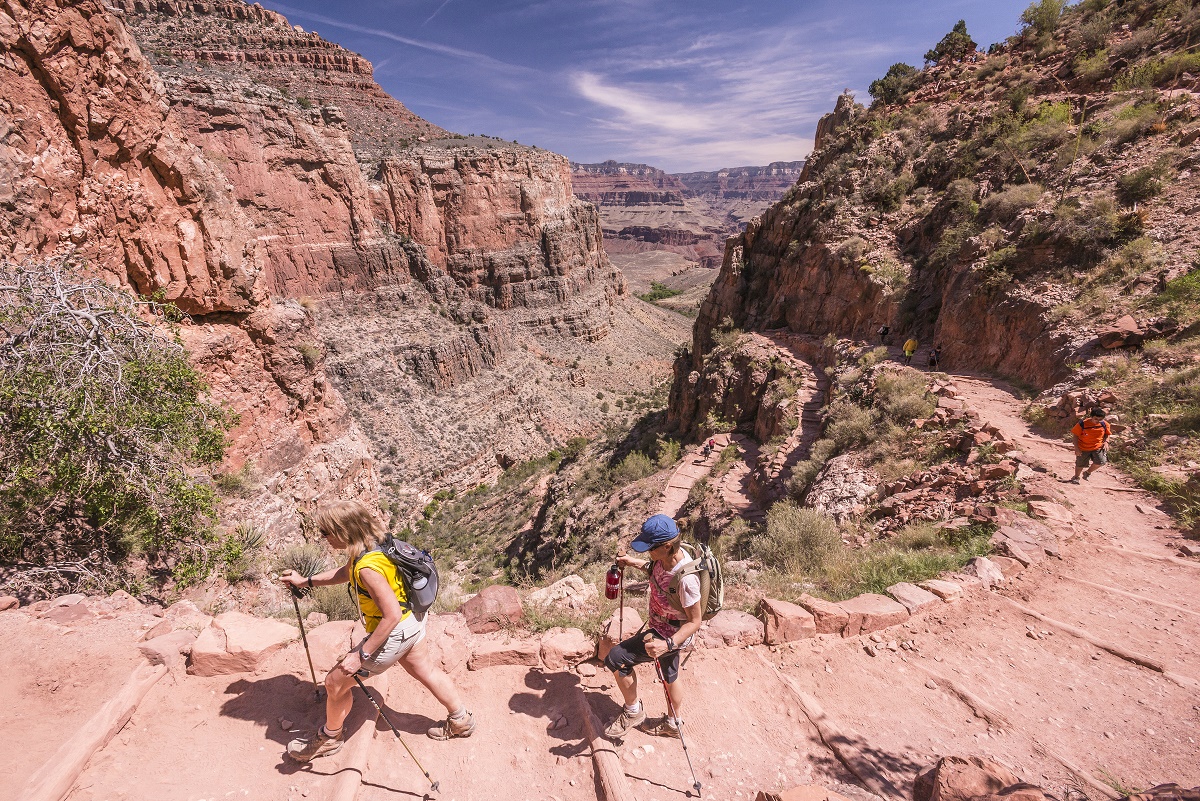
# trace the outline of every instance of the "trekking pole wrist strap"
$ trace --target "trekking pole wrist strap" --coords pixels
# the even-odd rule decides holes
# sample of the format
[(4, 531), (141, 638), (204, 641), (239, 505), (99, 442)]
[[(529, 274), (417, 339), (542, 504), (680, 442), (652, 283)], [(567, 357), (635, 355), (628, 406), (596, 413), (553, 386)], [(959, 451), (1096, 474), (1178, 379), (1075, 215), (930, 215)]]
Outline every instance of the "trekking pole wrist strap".
[(312, 576), (308, 576), (307, 579), (307, 585), (310, 589), (314, 587), (314, 581)]

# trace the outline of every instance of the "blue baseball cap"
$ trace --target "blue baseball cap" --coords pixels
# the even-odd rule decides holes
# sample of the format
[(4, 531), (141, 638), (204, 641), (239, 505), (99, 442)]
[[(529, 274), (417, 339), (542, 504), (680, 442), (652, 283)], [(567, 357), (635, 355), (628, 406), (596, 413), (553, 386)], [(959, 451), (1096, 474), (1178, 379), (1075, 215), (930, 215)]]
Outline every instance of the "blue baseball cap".
[(632, 541), (631, 546), (635, 552), (644, 553), (672, 540), (679, 535), (679, 529), (674, 520), (665, 514), (657, 514), (647, 519), (642, 526), (640, 534)]

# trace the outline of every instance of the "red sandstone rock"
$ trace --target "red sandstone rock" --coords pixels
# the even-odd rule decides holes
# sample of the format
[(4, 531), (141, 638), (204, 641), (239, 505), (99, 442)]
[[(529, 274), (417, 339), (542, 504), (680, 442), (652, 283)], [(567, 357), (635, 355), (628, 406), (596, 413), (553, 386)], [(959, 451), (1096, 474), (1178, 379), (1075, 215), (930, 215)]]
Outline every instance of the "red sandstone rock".
[(952, 602), (957, 600), (963, 595), (963, 586), (954, 582), (947, 581), (940, 579), (934, 579), (918, 583), (920, 587), (932, 593), (946, 602)]
[(114, 611), (123, 612), (133, 612), (142, 610), (145, 606), (131, 595), (123, 590), (117, 590), (110, 595), (108, 599)]
[(497, 631), (502, 628), (510, 626), (523, 619), (523, 610), (519, 596), (514, 588), (503, 585), (491, 585), (484, 588), (474, 597), (465, 602), (461, 607), (461, 611), (471, 632), (477, 634)]
[(426, 635), (425, 640), (435, 658), (446, 673), (452, 673), (465, 667), (470, 657), (471, 644), (473, 637), (462, 614), (430, 615), (426, 623)]
[(849, 615), (843, 636), (849, 637), (868, 633), (904, 622), (910, 616), (908, 610), (900, 603), (885, 596), (867, 593), (837, 604)]
[(764, 643), (764, 624), (752, 615), (736, 610), (725, 609), (706, 622), (697, 635), (698, 644), (705, 648), (740, 647)]
[(554, 628), (550, 629), (543, 635), (540, 646), (541, 661), (548, 670), (562, 670), (591, 658), (596, 653), (596, 643), (580, 630), (575, 628)]
[(1020, 779), (1005, 767), (987, 758), (947, 756), (940, 759), (937, 764), (918, 775), (913, 786), (913, 801), (971, 801), (978, 797), (999, 793), (1006, 788), (1020, 783)]
[(365, 635), (365, 630), (355, 621), (332, 621), (306, 630), (309, 649), (318, 681), (357, 645)]
[(962, 570), (964, 574), (978, 578), (985, 587), (991, 587), (998, 584), (1003, 583), (1005, 577), (1000, 568), (988, 559), (984, 557), (973, 557)]
[(802, 607), (788, 602), (763, 598), (759, 606), (759, 614), (765, 622), (765, 643), (774, 645), (813, 637), (816, 633), (816, 624), (814, 615)]
[(96, 616), (85, 603), (76, 603), (72, 604), (53, 606), (41, 615), (42, 618), (63, 625), (92, 619)]
[(813, 615), (817, 634), (843, 634), (849, 620), (849, 616), (845, 609), (835, 603), (807, 595), (802, 595), (798, 604)]
[(1024, 568), (1021, 562), (1014, 558), (998, 555), (992, 555), (987, 558), (1000, 569), (1005, 578), (1011, 578), (1021, 572)]
[(253, 671), (259, 668), (265, 659), (299, 636), (297, 628), (279, 621), (262, 619), (236, 612), (226, 612), (214, 618), (212, 625), (204, 629), (193, 644), (188, 673), (193, 675), (210, 676)]
[(941, 603), (940, 598), (929, 591), (910, 583), (902, 582), (888, 587), (887, 592), (906, 608), (910, 615), (915, 615), (924, 611), (930, 607)]
[(539, 666), (540, 644), (535, 641), (513, 639), (505, 635), (498, 635), (498, 639), (474, 638), (473, 648), (468, 664), (468, 670), (478, 670), (495, 666), (514, 665)]
[(185, 657), (191, 652), (192, 645), (197, 638), (196, 632), (185, 630), (171, 632), (165, 635), (148, 640), (138, 645), (138, 649), (152, 665), (166, 665), (171, 668), (182, 665)]
[(1104, 349), (1112, 349), (1120, 347), (1140, 345), (1144, 340), (1144, 334), (1134, 318), (1128, 315), (1120, 317), (1114, 324), (1098, 330), (1098, 342)]
[(1044, 501), (1029, 501), (1029, 512), (1032, 517), (1047, 520), (1054, 524), (1071, 524), (1074, 515), (1062, 505)]
[(0, 596), (0, 611), (4, 611), (12, 609), (16, 609), (20, 607), (20, 603), (18, 599), (12, 596)]

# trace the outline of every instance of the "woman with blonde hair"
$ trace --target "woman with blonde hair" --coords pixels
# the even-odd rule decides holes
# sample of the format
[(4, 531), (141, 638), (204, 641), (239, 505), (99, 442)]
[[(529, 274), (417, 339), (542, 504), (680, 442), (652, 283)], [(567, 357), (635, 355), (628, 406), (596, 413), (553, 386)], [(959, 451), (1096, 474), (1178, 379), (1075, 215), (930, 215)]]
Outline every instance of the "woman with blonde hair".
[(330, 547), (346, 551), (349, 559), (343, 566), (307, 578), (291, 569), (279, 578), (284, 584), (299, 588), (350, 583), (356, 597), (367, 636), (328, 673), (324, 682), (327, 690), (326, 721), (312, 736), (291, 741), (286, 749), (291, 758), (305, 763), (316, 757), (337, 753), (344, 741), (342, 726), (353, 704), (351, 691), (355, 676), (377, 675), (397, 663), (428, 689), (447, 710), (447, 719), (427, 732), (431, 738), (441, 740), (470, 736), (476, 727), (473, 715), (465, 709), (458, 689), (446, 673), (435, 663), (424, 640), (425, 620), (406, 608), (405, 588), (395, 565), (378, 547), (383, 531), (366, 505), (357, 501), (335, 501), (320, 506), (314, 520)]

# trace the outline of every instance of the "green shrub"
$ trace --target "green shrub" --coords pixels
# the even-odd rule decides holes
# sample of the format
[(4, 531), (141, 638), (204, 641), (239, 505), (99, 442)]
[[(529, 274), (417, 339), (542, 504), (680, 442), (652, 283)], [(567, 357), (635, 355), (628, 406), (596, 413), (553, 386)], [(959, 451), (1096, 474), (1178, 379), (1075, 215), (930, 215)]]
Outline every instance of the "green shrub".
[(628, 484), (639, 480), (655, 473), (655, 467), (648, 456), (638, 451), (634, 451), (628, 454), (613, 470), (613, 479), (620, 485)]
[(830, 409), (830, 421), (824, 436), (832, 441), (837, 451), (841, 452), (873, 442), (879, 435), (880, 420), (874, 410), (862, 407), (849, 401), (842, 400), (835, 403)]
[(905, 63), (895, 63), (888, 70), (883, 78), (877, 79), (870, 84), (868, 91), (872, 98), (881, 104), (894, 104), (902, 102), (905, 98), (917, 85), (920, 74), (918, 69)]
[(250, 523), (243, 522), (238, 524), (223, 542), (221, 556), (224, 563), (224, 572), (226, 580), (231, 583), (256, 578), (260, 572), (260, 550), (265, 541), (265, 533)]
[(313, 576), (329, 569), (327, 553), (320, 543), (305, 543), (290, 546), (275, 557), (272, 567), (275, 572), (280, 573), (290, 570), (294, 570), (302, 576)]
[(127, 556), (140, 555), (169, 569), (186, 562), (198, 579), (215, 565), (212, 550), (216, 494), (195, 468), (220, 462), (235, 417), (207, 398), (203, 377), (192, 367), (172, 325), (182, 317), (176, 308), (153, 301), (141, 301), (100, 281), (79, 277), (75, 263), (60, 259), (42, 263), (0, 264), (0, 327), (5, 345), (0, 351), (0, 531), (7, 532), (0, 561), (30, 563), (44, 570), (65, 562), (86, 563), (95, 574), (115, 579)]
[(1020, 20), (1027, 28), (1031, 28), (1040, 36), (1045, 36), (1051, 34), (1056, 30), (1066, 5), (1066, 0), (1036, 0), (1027, 7), (1021, 15)]
[(765, 531), (753, 540), (752, 553), (765, 567), (789, 573), (812, 573), (824, 569), (843, 549), (841, 534), (835, 521), (826, 515), (785, 500), (775, 503), (768, 512)]
[(1105, 131), (1106, 137), (1117, 144), (1126, 144), (1140, 138), (1154, 129), (1160, 123), (1161, 113), (1155, 104), (1129, 106), (1118, 113), (1117, 118)]
[(682, 294), (682, 290), (673, 289), (659, 282), (652, 282), (650, 292), (638, 294), (637, 297), (646, 302), (651, 303), (676, 296)]
[(1117, 180), (1117, 195), (1121, 202), (1128, 206), (1143, 202), (1159, 195), (1163, 189), (1164, 169), (1159, 165), (1150, 165), (1121, 175)]
[(1022, 184), (1011, 186), (990, 195), (982, 202), (982, 213), (987, 219), (1007, 224), (1012, 222), (1020, 212), (1036, 206), (1040, 200), (1044, 191), (1043, 187), (1038, 184)]
[(933, 49), (927, 51), (924, 58), (927, 63), (937, 63), (945, 59), (957, 61), (961, 60), (968, 54), (974, 52), (977, 48), (977, 44), (968, 33), (965, 20), (959, 20), (948, 34), (943, 37)]
[(1166, 256), (1161, 246), (1154, 240), (1142, 237), (1124, 245), (1105, 262), (1102, 273), (1102, 278), (1110, 280), (1124, 279), (1158, 269), (1166, 263)]
[(320, 361), (323, 354), (322, 350), (318, 346), (310, 344), (299, 344), (296, 349), (301, 356), (306, 366), (311, 369), (315, 367)]
[(1074, 75), (1091, 86), (1109, 76), (1108, 55), (1106, 50), (1101, 49), (1092, 55), (1081, 55), (1072, 63), (1072, 70)]
[(901, 425), (907, 425), (915, 419), (929, 417), (937, 406), (932, 397), (928, 392), (924, 375), (912, 372), (884, 371), (878, 374), (876, 381), (875, 405), (890, 420)]
[(870, 275), (890, 293), (895, 293), (903, 289), (907, 284), (910, 274), (909, 268), (897, 260), (887, 255), (880, 255), (874, 260), (863, 264), (862, 269)]

